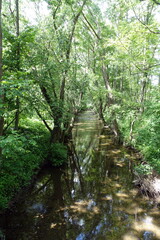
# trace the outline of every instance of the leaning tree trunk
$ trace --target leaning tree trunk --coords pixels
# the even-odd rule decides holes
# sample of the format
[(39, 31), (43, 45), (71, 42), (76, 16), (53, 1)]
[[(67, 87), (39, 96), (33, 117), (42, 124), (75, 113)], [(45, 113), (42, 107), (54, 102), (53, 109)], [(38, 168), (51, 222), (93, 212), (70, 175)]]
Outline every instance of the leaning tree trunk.
[[(108, 108), (110, 108), (114, 103), (115, 102), (114, 97), (112, 93), (112, 89), (109, 82), (109, 73), (108, 75), (106, 67), (103, 62), (102, 65), (102, 73), (106, 89), (108, 92)], [(118, 124), (116, 117), (115, 111), (113, 109), (111, 112), (112, 120), (113, 128), (113, 132), (115, 136), (118, 143), (122, 142), (121, 141), (120, 132)]]
[(84, 7), (87, 1), (88, 0), (84, 0), (83, 3), (78, 12), (75, 16), (73, 20), (73, 25), (70, 33), (68, 37), (68, 44), (65, 55), (67, 66), (64, 72), (60, 89), (60, 108), (59, 110), (58, 108), (58, 113), (60, 109), (60, 112), (54, 119), (54, 124), (55, 126), (53, 130), (51, 138), (51, 142), (57, 142), (62, 140), (62, 131), (61, 126), (63, 115), (64, 101), (65, 95), (65, 91), (66, 81), (69, 69), (70, 57), (71, 53), (72, 45), (73, 40), (76, 27), (77, 23), (79, 18), (82, 13)]
[(103, 113), (103, 102), (101, 98), (99, 98), (99, 110), (98, 108), (99, 112), (99, 116), (102, 121), (105, 127), (106, 123)]

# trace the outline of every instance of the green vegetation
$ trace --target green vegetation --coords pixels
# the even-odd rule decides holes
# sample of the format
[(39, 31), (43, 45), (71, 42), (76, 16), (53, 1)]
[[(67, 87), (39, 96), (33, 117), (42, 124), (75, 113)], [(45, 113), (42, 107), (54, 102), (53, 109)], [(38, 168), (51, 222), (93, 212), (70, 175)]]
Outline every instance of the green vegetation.
[[(148, 168), (148, 173), (151, 173), (151, 169), (153, 168), (158, 172), (160, 173), (160, 144), (159, 146), (160, 140), (160, 105), (158, 93), (156, 88), (152, 88), (154, 89), (150, 92), (150, 98), (145, 101), (143, 113), (136, 113), (135, 110), (132, 114), (130, 110), (131, 115), (126, 115), (124, 114), (119, 121), (119, 124), (121, 128), (121, 132), (123, 133), (123, 140), (127, 143), (125, 144), (129, 144), (133, 146), (141, 152), (143, 156), (145, 161), (147, 161), (149, 165), (141, 165), (139, 169), (140, 169), (139, 173), (144, 171), (145, 173)], [(132, 132), (131, 129), (131, 123), (132, 125)], [(130, 120), (133, 119), (135, 120)]]
[(51, 162), (53, 166), (60, 166), (64, 164), (65, 163), (67, 163), (67, 147), (65, 146), (61, 143), (53, 143), (53, 145), (52, 143), (50, 147), (51, 147), (50, 153), (51, 151)]
[(28, 184), (33, 176), (39, 168), (40, 164), (42, 164), (44, 160), (47, 155), (49, 143), (48, 145), (48, 134), (42, 125), (35, 123), (34, 126), (29, 125), (31, 121), (27, 121), (28, 125), (26, 128), (22, 126), (19, 132), (13, 131), (9, 133), (5, 136), (1, 137), (1, 141), (0, 145), (2, 149), (1, 167), (0, 180), (0, 209), (7, 207), (9, 202), (12, 198), (20, 189)]
[(32, 178), (37, 172), (46, 159), (49, 153), (51, 153), (51, 156), (49, 156), (49, 159), (54, 166), (58, 166), (63, 165), (67, 158), (67, 151), (65, 146), (61, 143), (57, 143), (50, 145), (49, 139), (49, 135), (42, 123), (39, 121), (32, 119), (29, 120), (25, 119), (25, 121), (22, 121), (21, 126), (18, 132), (13, 130), (13, 131), (6, 134), (6, 136), (1, 137), (0, 147), (2, 148), (1, 170), (0, 179), (0, 209), (7, 207), (9, 202), (16, 193), (23, 187), (27, 186), (30, 182)]
[[(88, 109), (94, 109), (102, 120), (104, 124), (109, 125), (113, 132), (116, 141), (132, 145), (144, 154), (145, 161), (160, 173), (160, 138), (159, 65), (159, 23), (156, 17), (159, 10), (156, 1), (149, 0), (139, 1), (135, 0), (127, 2), (123, 0), (112, 0), (106, 5), (100, 1), (87, 0), (77, 1), (58, 1), (38, 0), (30, 1), (33, 5), (43, 3), (49, 11), (45, 16), (38, 15), (36, 24), (30, 23), (23, 14), (24, 0), (0, 1), (0, 135), (1, 141), (0, 145), (1, 169), (1, 185), (2, 193), (0, 203), (2, 207), (6, 207), (8, 202), (19, 189), (27, 184), (45, 159), (49, 156), (54, 166), (59, 166), (67, 161), (67, 151), (63, 144), (71, 131), (77, 112)], [(140, 166), (141, 173), (147, 166)]]

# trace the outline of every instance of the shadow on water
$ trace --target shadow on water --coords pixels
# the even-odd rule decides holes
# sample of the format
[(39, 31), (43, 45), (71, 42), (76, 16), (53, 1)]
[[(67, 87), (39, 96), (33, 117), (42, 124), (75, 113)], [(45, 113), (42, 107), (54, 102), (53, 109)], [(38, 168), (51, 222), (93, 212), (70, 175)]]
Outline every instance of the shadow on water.
[(133, 188), (133, 183), (132, 164), (134, 161), (134, 155), (128, 152), (121, 146), (115, 145), (110, 134), (107, 129), (103, 129), (101, 123), (92, 112), (87, 112), (80, 115), (76, 124), (73, 130), (73, 139), (69, 144), (69, 155), (68, 168), (64, 169), (44, 169), (38, 177), (37, 181), (33, 187), (14, 208), (7, 212), (3, 217), (2, 230), (5, 240), (72, 240), (115, 240), (119, 239), (126, 240), (133, 240), (140, 239), (147, 240), (151, 239), (153, 240), (160, 239), (160, 223), (159, 210), (152, 202), (138, 194), (137, 190)]

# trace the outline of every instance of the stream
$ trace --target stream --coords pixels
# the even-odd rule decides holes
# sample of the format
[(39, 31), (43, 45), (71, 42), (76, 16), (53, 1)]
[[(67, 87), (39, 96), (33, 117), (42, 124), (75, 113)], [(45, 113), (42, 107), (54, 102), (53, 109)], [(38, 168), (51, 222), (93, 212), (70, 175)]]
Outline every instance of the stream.
[(158, 208), (154, 202), (146, 197), (142, 196), (134, 186), (133, 181), (133, 164), (135, 160), (134, 153), (128, 151), (122, 146), (114, 144), (113, 137), (106, 128), (104, 129), (101, 122), (93, 112), (88, 111), (79, 115), (76, 123), (72, 132), (73, 136), (72, 140), (69, 144), (70, 149), (69, 154), (68, 167), (64, 168), (45, 168), (39, 173), (36, 181), (26, 194), (25, 193), (19, 202), (14, 205), (12, 209), (7, 211), (0, 221), (1, 225), (1, 240), (120, 240), (155, 240), (160, 239), (160, 213)]

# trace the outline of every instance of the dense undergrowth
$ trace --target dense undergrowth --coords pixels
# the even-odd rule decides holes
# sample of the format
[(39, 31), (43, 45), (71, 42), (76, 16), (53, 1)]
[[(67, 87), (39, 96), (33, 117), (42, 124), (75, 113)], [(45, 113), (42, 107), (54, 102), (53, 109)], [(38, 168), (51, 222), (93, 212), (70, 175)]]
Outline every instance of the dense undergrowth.
[[(123, 115), (123, 117), (119, 119), (119, 122), (123, 136), (124, 141), (128, 143), (133, 146), (141, 152), (144, 158), (143, 165), (140, 165), (136, 167), (136, 171), (137, 171), (141, 174), (150, 174), (154, 168), (160, 175), (160, 103), (158, 93), (157, 91), (152, 91), (152, 93), (149, 100), (146, 101), (144, 105), (144, 109), (143, 113), (139, 114), (138, 114), (134, 111), (132, 111), (132, 115), (127, 114)], [(133, 127), (132, 136), (131, 135), (131, 118), (133, 122), (133, 118), (134, 119), (134, 123)], [(144, 161), (146, 161), (145, 165)]]
[(6, 208), (11, 200), (21, 189), (29, 184), (32, 178), (37, 172), (45, 160), (49, 152), (51, 163), (55, 166), (59, 166), (63, 164), (67, 157), (67, 152), (65, 147), (61, 144), (54, 144), (50, 145), (50, 136), (44, 127), (43, 124), (38, 121), (29, 120), (22, 122), (19, 131), (9, 130), (5, 136), (1, 137), (0, 147), (2, 148), (2, 157), (0, 161), (1, 168), (0, 179), (0, 210)]

